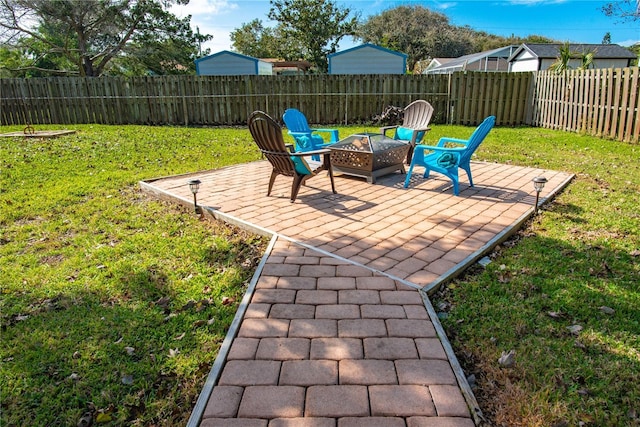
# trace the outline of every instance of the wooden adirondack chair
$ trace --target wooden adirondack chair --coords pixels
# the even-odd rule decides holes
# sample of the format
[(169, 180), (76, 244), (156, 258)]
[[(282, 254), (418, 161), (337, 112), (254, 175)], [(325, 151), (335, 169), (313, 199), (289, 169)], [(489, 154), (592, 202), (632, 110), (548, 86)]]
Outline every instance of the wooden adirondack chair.
[[(290, 135), (292, 135), (296, 144), (296, 151), (303, 152), (313, 151), (324, 148), (329, 144), (337, 142), (339, 137), (337, 129), (324, 129), (310, 128), (307, 120), (304, 114), (296, 109), (292, 108), (286, 110), (282, 117)], [(325, 141), (323, 137), (317, 133), (329, 133), (329, 141)], [(314, 155), (312, 159), (319, 161), (320, 159), (318, 155)]]
[[(269, 182), (267, 196), (271, 194), (272, 189), (275, 179), (278, 175), (293, 177), (293, 181), (290, 200), (294, 202), (301, 186), (308, 179), (316, 175), (321, 171), (327, 170), (330, 177), (332, 192), (336, 194), (333, 175), (330, 163), (330, 150), (326, 149), (304, 152), (293, 153), (288, 150), (285, 144), (280, 126), (266, 113), (259, 111), (255, 111), (248, 117), (248, 125), (252, 136), (265, 158), (270, 162), (273, 168)], [(323, 156), (323, 162), (306, 161), (303, 156)]]
[[(405, 180), (404, 187), (408, 188), (413, 170), (416, 165), (425, 167), (424, 178), (428, 178), (431, 170), (442, 174), (448, 177), (453, 183), (454, 194), (459, 196), (459, 187), (458, 168), (464, 169), (468, 177), (470, 186), (474, 186), (470, 166), (470, 160), (472, 155), (493, 127), (495, 123), (495, 116), (489, 116), (476, 128), (468, 140), (444, 137), (440, 138), (437, 146), (417, 145), (414, 152), (410, 167)], [(454, 147), (448, 147), (445, 145), (458, 145)]]
[(406, 163), (409, 164), (412, 158), (414, 147), (421, 142), (426, 132), (431, 129), (428, 126), (430, 122), (434, 109), (431, 104), (424, 100), (415, 100), (404, 108), (403, 125), (387, 126), (380, 128), (380, 133), (386, 135), (387, 131), (394, 129), (393, 139), (409, 141), (411, 145), (407, 154)]

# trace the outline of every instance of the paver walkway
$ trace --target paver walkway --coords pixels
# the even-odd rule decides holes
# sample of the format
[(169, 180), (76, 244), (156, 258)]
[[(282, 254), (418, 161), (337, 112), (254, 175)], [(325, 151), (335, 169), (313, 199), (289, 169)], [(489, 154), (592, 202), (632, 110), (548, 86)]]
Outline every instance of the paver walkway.
[(143, 182), (142, 189), (190, 206), (193, 200), (186, 181), (196, 177), (203, 182), (197, 200), (211, 215), (275, 236), (223, 345), (189, 425), (214, 426), (449, 426), (472, 427), (479, 410), (424, 290), (428, 290), (466, 268), (517, 228), (531, 213), (535, 199), (532, 178), (543, 174), (549, 181), (541, 195), (541, 201), (553, 195), (568, 183), (572, 175), (559, 172), (486, 163), (472, 163), (476, 187), (470, 188), (462, 178), (460, 197), (453, 196), (450, 182), (437, 174), (426, 180), (414, 173), (410, 189), (401, 188), (405, 175), (395, 174), (380, 178), (374, 186), (361, 179), (336, 176), (337, 196), (331, 193), (328, 177), (318, 176), (310, 179), (293, 205), (289, 200), (291, 179), (278, 176), (271, 198), (265, 195), (271, 166), (265, 161)]

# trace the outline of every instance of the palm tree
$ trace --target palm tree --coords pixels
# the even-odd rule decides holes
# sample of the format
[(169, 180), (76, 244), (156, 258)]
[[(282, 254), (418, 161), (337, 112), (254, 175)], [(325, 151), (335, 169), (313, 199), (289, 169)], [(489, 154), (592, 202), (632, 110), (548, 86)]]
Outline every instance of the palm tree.
[(591, 51), (592, 50), (588, 50), (582, 52), (578, 54), (581, 64), (578, 68), (580, 70), (586, 70), (594, 67), (593, 60), (594, 62), (594, 56), (596, 52), (595, 50)]
[(571, 51), (569, 43), (565, 42), (563, 45), (558, 48), (558, 56), (555, 62), (549, 66), (549, 70), (559, 74), (563, 73), (571, 68), (570, 63), (571, 59), (575, 57), (573, 52)]

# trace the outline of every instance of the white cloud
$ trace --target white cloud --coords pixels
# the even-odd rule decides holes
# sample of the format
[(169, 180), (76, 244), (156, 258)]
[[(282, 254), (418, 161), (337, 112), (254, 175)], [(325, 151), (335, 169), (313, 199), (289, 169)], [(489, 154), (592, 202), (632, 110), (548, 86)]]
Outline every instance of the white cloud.
[(230, 2), (226, 0), (192, 0), (186, 5), (175, 5), (169, 10), (179, 17), (184, 17), (187, 15), (192, 15), (192, 20), (198, 18), (204, 17), (209, 18), (235, 9), (239, 6), (235, 3)]
[(435, 4), (438, 9), (445, 10), (446, 10), (453, 7), (456, 7), (458, 3), (456, 2), (440, 2)]
[(630, 47), (636, 44), (640, 44), (640, 40), (636, 39), (631, 39), (627, 40), (621, 41), (613, 43), (626, 47)]
[(230, 50), (231, 48), (230, 32), (226, 29), (218, 29), (214, 27), (204, 27), (200, 26), (201, 33), (205, 34), (209, 34), (213, 35), (213, 39), (203, 44), (203, 49), (209, 48), (211, 50), (210, 54), (216, 53), (223, 50)]
[(230, 28), (227, 21), (221, 17), (237, 9), (239, 4), (223, 0), (191, 0), (187, 5), (175, 5), (169, 10), (175, 15), (181, 18), (191, 14), (191, 26), (194, 31), (198, 29), (201, 34), (208, 34), (213, 36), (213, 39), (203, 44), (203, 49), (209, 48), (214, 53), (224, 50), (229, 50), (231, 45), (230, 36)]

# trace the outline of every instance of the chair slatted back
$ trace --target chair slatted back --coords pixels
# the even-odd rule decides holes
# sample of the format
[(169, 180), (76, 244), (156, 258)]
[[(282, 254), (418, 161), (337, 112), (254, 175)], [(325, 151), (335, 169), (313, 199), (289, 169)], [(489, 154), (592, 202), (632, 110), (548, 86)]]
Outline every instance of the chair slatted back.
[(248, 123), (249, 129), (254, 140), (265, 157), (271, 164), (274, 170), (280, 174), (287, 176), (295, 176), (295, 168), (289, 152), (285, 145), (281, 129), (277, 122), (264, 112), (260, 111), (255, 111), (249, 116)]
[(287, 109), (283, 115), (283, 120), (287, 128), (291, 132), (307, 132), (311, 133), (312, 131), (304, 114), (298, 110), (293, 108), (291, 109)]
[(409, 104), (404, 110), (403, 127), (414, 129), (423, 128), (429, 125), (434, 110), (433, 106), (425, 100), (416, 100)]
[(468, 142), (466, 145), (466, 149), (461, 155), (461, 159), (460, 163), (469, 162), (472, 155), (488, 134), (493, 127), (496, 119), (495, 116), (487, 116), (483, 121), (474, 131), (468, 140)]

